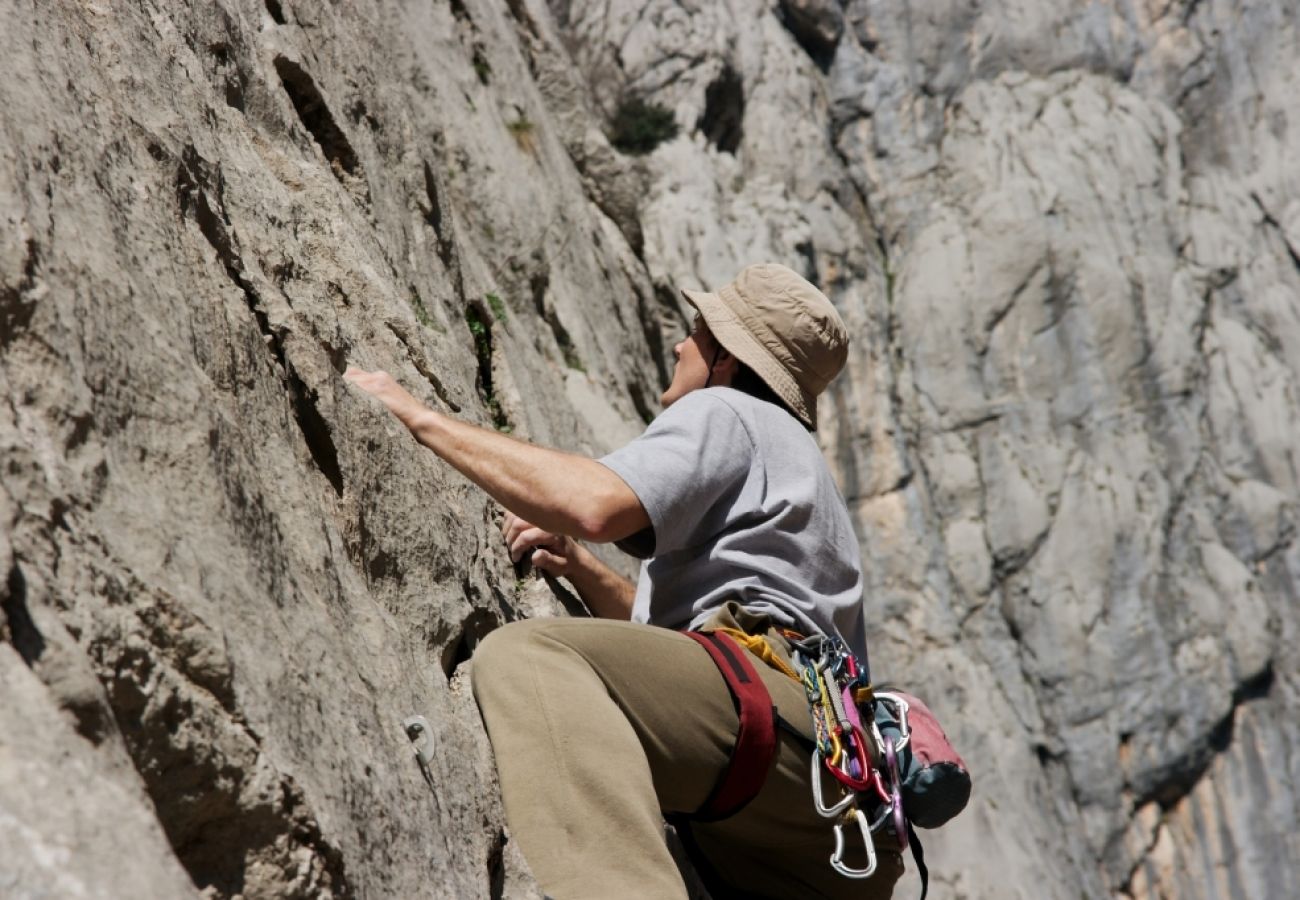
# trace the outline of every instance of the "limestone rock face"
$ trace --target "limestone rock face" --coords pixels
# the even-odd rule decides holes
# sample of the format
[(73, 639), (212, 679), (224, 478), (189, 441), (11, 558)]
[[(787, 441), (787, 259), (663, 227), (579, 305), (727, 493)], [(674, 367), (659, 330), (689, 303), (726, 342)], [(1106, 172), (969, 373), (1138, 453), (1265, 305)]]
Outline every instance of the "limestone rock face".
[[(815, 280), (841, 309), (855, 341), (848, 369), (828, 394), (820, 437), (860, 529), (874, 673), (925, 695), (976, 774), (971, 808), (925, 843), (939, 893), (955, 897), (1279, 898), (1300, 894), (1300, 674), (1295, 521), (1300, 485), (1300, 167), (1300, 23), (1289, 0), (979, 3), (447, 0), (415, 4), (310, 0), (48, 4), (17, 0), (0, 9), (0, 335), (0, 895), (23, 897), (540, 897), (504, 826), (491, 759), (466, 678), (476, 640), (510, 618), (564, 612), (549, 586), (512, 571), (490, 502), (339, 379), (347, 363), (388, 370), (430, 405), (531, 440), (595, 455), (629, 440), (653, 416), (688, 314), (675, 289), (719, 286), (750, 261), (781, 260)], [(615, 110), (632, 98), (668, 109), (677, 134), (640, 157), (616, 150)], [(400, 723), (414, 713), (431, 723), (435, 762), (422, 773)]]

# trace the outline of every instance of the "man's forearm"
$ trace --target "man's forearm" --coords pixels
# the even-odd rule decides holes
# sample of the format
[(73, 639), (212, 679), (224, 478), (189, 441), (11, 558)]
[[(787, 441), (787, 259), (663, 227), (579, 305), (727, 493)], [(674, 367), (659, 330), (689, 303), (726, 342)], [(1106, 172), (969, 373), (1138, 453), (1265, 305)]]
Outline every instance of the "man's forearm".
[(582, 600), (595, 615), (602, 618), (627, 620), (631, 618), (636, 589), (630, 581), (612, 570), (586, 548), (575, 543), (573, 556), (565, 576), (573, 585)]
[(643, 528), (649, 519), (624, 482), (609, 469), (590, 458), (529, 444), (490, 430), (471, 425), (421, 406), (396, 412), (399, 418), (411, 431), (416, 439), (464, 474), (505, 507), (546, 530), (594, 541), (616, 540)]

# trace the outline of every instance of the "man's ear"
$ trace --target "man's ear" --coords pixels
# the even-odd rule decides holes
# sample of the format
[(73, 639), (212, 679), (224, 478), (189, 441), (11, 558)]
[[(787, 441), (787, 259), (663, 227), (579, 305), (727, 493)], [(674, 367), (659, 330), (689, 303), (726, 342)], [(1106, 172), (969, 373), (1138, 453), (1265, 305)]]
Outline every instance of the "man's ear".
[(719, 344), (716, 358), (712, 367), (713, 384), (729, 385), (733, 379), (740, 365), (739, 360), (724, 347)]

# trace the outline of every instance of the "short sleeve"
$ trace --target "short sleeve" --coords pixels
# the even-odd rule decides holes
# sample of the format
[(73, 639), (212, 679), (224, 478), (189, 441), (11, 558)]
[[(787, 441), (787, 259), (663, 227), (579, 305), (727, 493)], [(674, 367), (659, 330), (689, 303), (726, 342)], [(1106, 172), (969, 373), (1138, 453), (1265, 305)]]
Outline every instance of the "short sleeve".
[(725, 402), (700, 389), (687, 394), (658, 416), (640, 437), (599, 460), (627, 483), (647, 511), (655, 534), (654, 555), (663, 555), (709, 538), (708, 526), (719, 518), (713, 514), (717, 505), (741, 488), (750, 471), (754, 456), (753, 441), (736, 411)]

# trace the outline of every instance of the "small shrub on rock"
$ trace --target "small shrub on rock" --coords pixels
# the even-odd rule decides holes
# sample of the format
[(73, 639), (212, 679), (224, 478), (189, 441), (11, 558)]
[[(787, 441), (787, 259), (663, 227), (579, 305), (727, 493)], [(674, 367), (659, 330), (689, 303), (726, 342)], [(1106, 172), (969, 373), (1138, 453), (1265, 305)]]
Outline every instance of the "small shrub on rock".
[(645, 155), (661, 143), (675, 137), (679, 130), (671, 111), (664, 106), (635, 97), (628, 97), (621, 101), (610, 124), (610, 141), (621, 152), (636, 155)]

